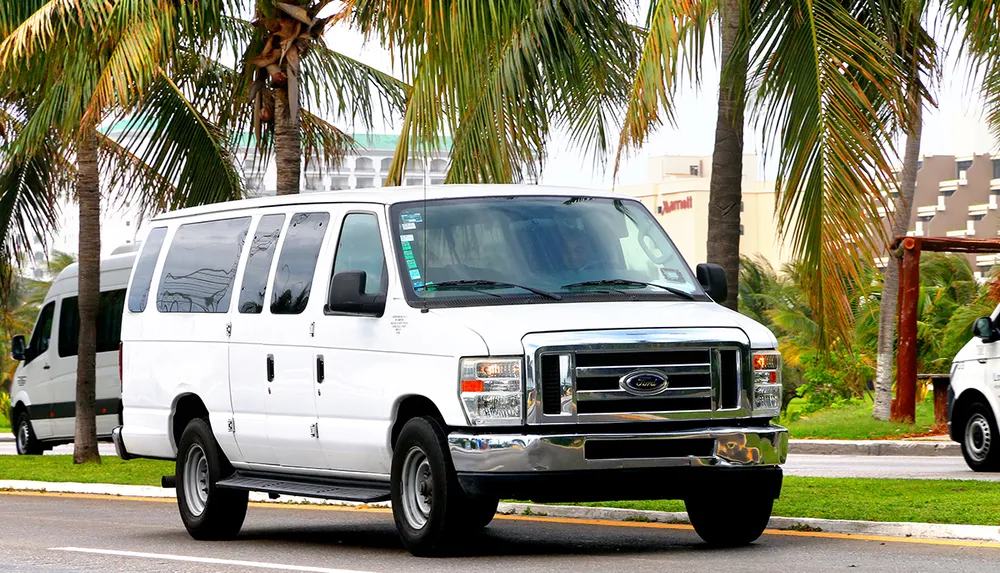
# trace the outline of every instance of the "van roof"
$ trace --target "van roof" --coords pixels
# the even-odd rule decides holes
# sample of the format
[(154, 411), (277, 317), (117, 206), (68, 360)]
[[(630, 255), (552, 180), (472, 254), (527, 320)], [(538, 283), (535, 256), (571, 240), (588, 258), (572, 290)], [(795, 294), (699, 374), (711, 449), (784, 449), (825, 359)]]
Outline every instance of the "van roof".
[(153, 222), (199, 215), (289, 205), (344, 203), (363, 203), (387, 205), (412, 201), (470, 197), (508, 196), (515, 195), (538, 196), (577, 196), (623, 198), (628, 197), (610, 192), (567, 187), (514, 184), (508, 185), (486, 184), (449, 185), (389, 187), (356, 191), (332, 191), (268, 197), (234, 201), (182, 209), (162, 214), (154, 218)]
[[(102, 274), (107, 272), (127, 269), (131, 271), (137, 252), (132, 252), (109, 256), (101, 260), (100, 269)], [(59, 273), (53, 281), (53, 284), (62, 281), (78, 277), (78, 263), (72, 263)]]

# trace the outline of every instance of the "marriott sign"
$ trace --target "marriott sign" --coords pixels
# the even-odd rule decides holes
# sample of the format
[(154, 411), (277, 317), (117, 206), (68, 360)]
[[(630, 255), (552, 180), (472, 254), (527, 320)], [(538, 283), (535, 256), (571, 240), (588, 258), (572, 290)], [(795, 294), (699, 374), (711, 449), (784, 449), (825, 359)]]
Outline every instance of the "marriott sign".
[(689, 196), (684, 199), (669, 201), (664, 201), (662, 207), (662, 213), (664, 214), (672, 212), (676, 210), (685, 210), (693, 208), (693, 196)]

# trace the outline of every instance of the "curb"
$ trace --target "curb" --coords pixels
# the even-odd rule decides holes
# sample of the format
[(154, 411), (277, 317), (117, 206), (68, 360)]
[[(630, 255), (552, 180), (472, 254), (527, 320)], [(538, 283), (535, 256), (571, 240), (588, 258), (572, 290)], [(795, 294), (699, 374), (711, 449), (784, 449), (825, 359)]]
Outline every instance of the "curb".
[(875, 440), (865, 441), (843, 440), (797, 440), (789, 440), (789, 454), (810, 455), (839, 455), (858, 456), (862, 455), (883, 456), (961, 456), (961, 445), (955, 442), (923, 442), (896, 440)]
[[(880, 522), (772, 516), (768, 525), (768, 529), (922, 539), (1000, 542), (1000, 528), (994, 526), (893, 522)], [(499, 514), (648, 523), (689, 524), (687, 514), (683, 512), (667, 512), (613, 508), (533, 504), (527, 503), (501, 503), (498, 509)], [(33, 491), (167, 499), (175, 498), (174, 490), (151, 486), (145, 486), (14, 480), (0, 480), (0, 490)], [(282, 504), (306, 504), (383, 509), (389, 507), (388, 503), (362, 504), (282, 495), (274, 501), (266, 494), (255, 492), (250, 495), (250, 501)]]

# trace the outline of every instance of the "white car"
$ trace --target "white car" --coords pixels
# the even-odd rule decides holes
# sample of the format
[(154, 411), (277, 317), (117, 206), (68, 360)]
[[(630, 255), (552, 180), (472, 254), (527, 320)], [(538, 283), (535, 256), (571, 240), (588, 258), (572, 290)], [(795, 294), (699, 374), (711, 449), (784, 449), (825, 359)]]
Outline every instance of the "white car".
[[(10, 420), (18, 454), (38, 454), (57, 445), (73, 442), (75, 429), (77, 358), (77, 344), (79, 333), (79, 316), (77, 302), (77, 266), (74, 262), (55, 278), (45, 298), (29, 341), (20, 335), (14, 337), (11, 345), (13, 357), (20, 361), (12, 384)], [(97, 334), (97, 376), (96, 393), (97, 431), (99, 438), (108, 439), (113, 428), (121, 423), (120, 379), (118, 357), (125, 292), (135, 254), (126, 252), (101, 261), (100, 288), (101, 292)]]
[(999, 306), (990, 317), (979, 318), (974, 324), (974, 336), (957, 354), (952, 364), (947, 399), (948, 425), (951, 438), (961, 444), (963, 456), (970, 468), (976, 471), (1000, 471), (1000, 431), (997, 426), (1000, 389), (1000, 333), (998, 325)]
[(181, 518), (193, 538), (232, 538), (243, 525), (249, 490), (367, 502), (390, 500), (403, 544), (415, 554), (435, 554), (488, 525), (502, 497), (546, 501), (684, 499), (696, 531), (711, 544), (747, 544), (761, 535), (780, 490), (788, 433), (770, 422), (779, 413), (781, 384), (777, 340), (765, 327), (712, 301), (726, 298), (725, 274), (715, 265), (699, 265), (696, 278), (658, 223), (640, 202), (615, 195), (537, 186), (453, 186), (271, 197), (183, 210), (156, 217), (133, 270), (122, 327), (124, 424), (112, 433), (119, 456), (177, 460), (175, 478)]

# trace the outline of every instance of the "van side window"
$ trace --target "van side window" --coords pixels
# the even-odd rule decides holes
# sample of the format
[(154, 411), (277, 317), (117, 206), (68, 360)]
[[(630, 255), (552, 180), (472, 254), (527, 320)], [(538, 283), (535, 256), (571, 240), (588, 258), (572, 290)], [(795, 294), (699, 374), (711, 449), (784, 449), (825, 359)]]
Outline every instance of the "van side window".
[(237, 218), (184, 224), (179, 227), (168, 250), (161, 275), (161, 280), (157, 294), (157, 310), (167, 313), (228, 313), (238, 263), (249, 229), (250, 217)]
[(365, 294), (376, 294), (380, 292), (385, 261), (377, 218), (374, 214), (362, 213), (350, 213), (344, 220), (335, 258), (333, 275), (346, 271), (365, 271), (367, 275)]
[(135, 269), (129, 293), (128, 308), (130, 312), (140, 313), (145, 310), (152, 279), (161, 248), (167, 231), (166, 227), (160, 227), (150, 230), (144, 245), (135, 265)]
[(47, 351), (50, 342), (55, 306), (55, 302), (53, 301), (44, 306), (40, 312), (29, 344), (26, 350), (25, 363), (29, 363), (37, 357)]
[(244, 272), (238, 307), (240, 313), (258, 314), (262, 312), (268, 276), (285, 217), (282, 213), (262, 216), (257, 227)]
[(291, 219), (277, 264), (272, 292), (272, 298), (270, 310), (272, 314), (299, 314), (305, 309), (308, 302), (319, 253), (328, 225), (329, 213), (296, 213)]
[[(101, 292), (97, 329), (97, 352), (108, 352), (117, 351), (121, 338), (122, 315), (125, 299), (125, 289)], [(60, 314), (60, 324), (58, 336), (58, 356), (63, 357), (73, 357), (78, 355), (79, 327), (79, 320), (78, 297), (73, 296), (62, 300)]]

